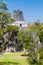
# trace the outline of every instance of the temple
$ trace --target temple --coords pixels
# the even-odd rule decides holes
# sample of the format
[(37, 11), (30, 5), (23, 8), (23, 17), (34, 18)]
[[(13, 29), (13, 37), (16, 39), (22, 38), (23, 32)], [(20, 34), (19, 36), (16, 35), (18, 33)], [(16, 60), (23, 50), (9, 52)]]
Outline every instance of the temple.
[(13, 15), (15, 20), (18, 21), (24, 21), (23, 12), (19, 10), (14, 10)]

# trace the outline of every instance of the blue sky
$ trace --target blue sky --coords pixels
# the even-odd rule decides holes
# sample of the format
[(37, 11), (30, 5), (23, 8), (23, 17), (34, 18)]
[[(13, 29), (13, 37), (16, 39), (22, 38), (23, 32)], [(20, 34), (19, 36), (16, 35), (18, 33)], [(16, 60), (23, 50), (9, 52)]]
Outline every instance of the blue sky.
[(7, 6), (9, 10), (11, 13), (16, 9), (22, 10), (24, 15), (24, 18), (26, 21), (33, 22), (37, 19), (38, 19), (43, 22), (43, 0), (5, 0), (7, 4)]

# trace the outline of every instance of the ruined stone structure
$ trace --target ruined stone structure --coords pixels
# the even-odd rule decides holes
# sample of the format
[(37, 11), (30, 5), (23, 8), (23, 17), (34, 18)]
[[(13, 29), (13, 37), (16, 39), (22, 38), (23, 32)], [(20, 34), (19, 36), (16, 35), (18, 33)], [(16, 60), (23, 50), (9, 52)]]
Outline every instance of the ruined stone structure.
[(19, 10), (14, 10), (13, 14), (13, 18), (16, 20), (12, 23), (7, 25), (13, 25), (14, 26), (15, 25), (19, 27), (21, 29), (26, 29), (28, 26), (29, 22), (25, 21), (23, 16), (23, 12)]
[[(4, 41), (3, 50), (10, 52), (11, 51), (15, 51), (13, 52), (17, 51), (20, 51), (20, 49), (21, 51), (20, 46), (18, 42), (17, 37), (15, 34), (16, 33), (11, 32), (8, 32), (4, 34), (3, 37)], [(12, 23), (6, 24), (11, 26), (13, 25), (14, 27), (15, 25), (19, 27), (19, 30), (23, 29), (27, 29), (28, 25), (28, 22), (26, 21), (24, 21), (23, 12), (19, 10), (14, 10), (14, 13), (13, 11), (14, 14), (13, 13), (14, 17), (15, 21)]]
[(14, 10), (13, 15), (14, 15), (14, 19), (17, 21), (24, 21), (23, 12), (19, 10)]
[(34, 46), (34, 50), (37, 51), (42, 47), (42, 45), (40, 41), (39, 36), (38, 37), (36, 32), (31, 32), (31, 34), (33, 38), (35, 45)]
[(17, 51), (18, 47), (17, 48), (18, 44), (17, 39), (14, 33), (15, 32), (11, 33), (13, 32), (8, 32), (3, 35), (4, 43), (3, 41), (4, 45), (4, 50), (8, 52), (12, 51), (13, 52)]

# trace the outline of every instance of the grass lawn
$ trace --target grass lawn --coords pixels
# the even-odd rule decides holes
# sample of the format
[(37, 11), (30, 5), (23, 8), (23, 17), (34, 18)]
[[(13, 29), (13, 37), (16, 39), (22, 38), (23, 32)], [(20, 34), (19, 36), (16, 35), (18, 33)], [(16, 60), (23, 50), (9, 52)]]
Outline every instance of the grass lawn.
[(28, 65), (28, 62), (26, 57), (20, 56), (25, 53), (23, 52), (16, 52), (12, 53), (9, 53), (5, 54), (7, 53), (1, 54), (0, 55), (0, 65)]

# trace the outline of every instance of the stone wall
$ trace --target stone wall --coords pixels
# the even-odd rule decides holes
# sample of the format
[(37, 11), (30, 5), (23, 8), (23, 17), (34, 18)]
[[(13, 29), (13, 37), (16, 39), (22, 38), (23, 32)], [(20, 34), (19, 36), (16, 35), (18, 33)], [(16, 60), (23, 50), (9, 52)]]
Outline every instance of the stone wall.
[(13, 15), (14, 15), (14, 19), (17, 21), (24, 21), (23, 12), (19, 10), (14, 10)]

